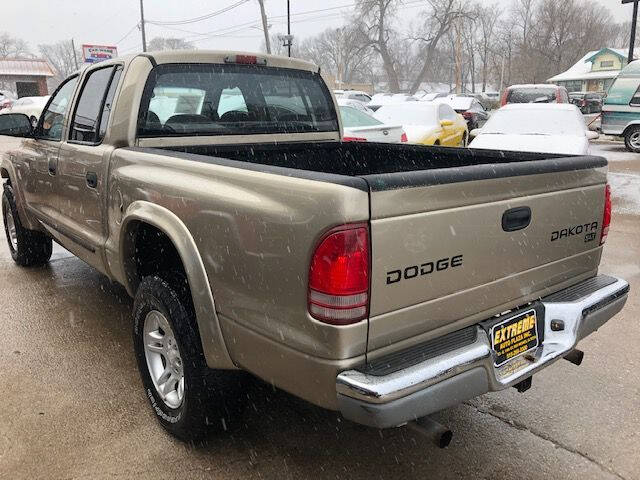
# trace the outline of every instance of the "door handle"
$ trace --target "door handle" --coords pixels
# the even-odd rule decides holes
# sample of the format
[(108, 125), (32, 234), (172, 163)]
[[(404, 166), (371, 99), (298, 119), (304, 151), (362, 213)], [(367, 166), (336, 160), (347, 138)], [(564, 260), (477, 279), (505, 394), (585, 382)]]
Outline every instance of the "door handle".
[(49, 158), (48, 159), (48, 171), (50, 175), (56, 175), (57, 171), (57, 164), (58, 162), (56, 157), (51, 157)]
[(504, 231), (509, 232), (515, 231), (526, 228), (531, 223), (531, 209), (528, 207), (517, 207), (505, 211), (502, 217), (502, 227)]
[(94, 172), (87, 172), (86, 177), (86, 181), (87, 185), (91, 188), (96, 188), (98, 183), (98, 178), (96, 173)]

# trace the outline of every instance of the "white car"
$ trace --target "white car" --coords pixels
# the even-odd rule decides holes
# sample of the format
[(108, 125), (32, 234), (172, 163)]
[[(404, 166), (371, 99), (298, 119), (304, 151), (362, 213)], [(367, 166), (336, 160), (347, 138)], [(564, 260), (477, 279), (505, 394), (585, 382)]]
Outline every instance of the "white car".
[(368, 107), (375, 111), (384, 105), (404, 103), (405, 102), (416, 102), (419, 100), (417, 98), (411, 95), (405, 94), (377, 94), (372, 97), (371, 101), (367, 105)]
[(351, 107), (361, 111), (367, 114), (372, 116), (374, 112), (364, 103), (360, 101), (351, 99), (337, 98), (337, 102), (340, 107), (345, 106)]
[(375, 112), (375, 117), (379, 120), (386, 123), (401, 123), (406, 133), (408, 142), (419, 144), (449, 146), (465, 145), (468, 137), (466, 123), (461, 115), (457, 114), (450, 105), (443, 103), (417, 102), (399, 103), (385, 105)]
[(349, 100), (338, 100), (339, 107), (343, 128), (343, 141), (372, 142), (398, 143), (407, 141), (407, 137), (401, 125), (395, 125), (385, 124), (361, 109), (348, 105)]
[(598, 133), (588, 130), (583, 116), (578, 108), (572, 104), (551, 103), (529, 104), (509, 104), (496, 111), (481, 129), (471, 130), (470, 135), (474, 138), (469, 147), (475, 149), (483, 149), (521, 151), (576, 155), (585, 155), (590, 153), (590, 146), (589, 141), (598, 138)]
[(338, 98), (358, 101), (366, 104), (370, 102), (372, 98), (370, 95), (363, 91), (353, 90), (344, 90), (338, 97)]
[(14, 101), (11, 106), (11, 107), (1, 110), (0, 113), (22, 113), (28, 116), (33, 124), (35, 122), (39, 119), (39, 117), (50, 97), (51, 96), (36, 96), (34, 97), (23, 97)]

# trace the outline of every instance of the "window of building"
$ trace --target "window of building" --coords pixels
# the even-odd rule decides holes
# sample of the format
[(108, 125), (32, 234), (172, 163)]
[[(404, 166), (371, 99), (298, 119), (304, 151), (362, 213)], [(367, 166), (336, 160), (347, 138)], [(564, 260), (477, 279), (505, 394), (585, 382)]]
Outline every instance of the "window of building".
[(612, 60), (607, 60), (605, 61), (601, 61), (600, 63), (600, 67), (603, 68), (613, 68), (614, 66), (614, 61)]

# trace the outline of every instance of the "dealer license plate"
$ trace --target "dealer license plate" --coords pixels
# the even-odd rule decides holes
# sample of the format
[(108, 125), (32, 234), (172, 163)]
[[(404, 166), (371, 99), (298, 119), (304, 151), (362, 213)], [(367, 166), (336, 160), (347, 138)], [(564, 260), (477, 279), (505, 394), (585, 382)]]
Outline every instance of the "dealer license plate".
[(513, 359), (522, 355), (535, 348), (539, 345), (536, 310), (533, 308), (520, 313), (492, 326), (491, 331), (491, 338), (492, 348), (495, 353), (495, 366), (499, 367)]

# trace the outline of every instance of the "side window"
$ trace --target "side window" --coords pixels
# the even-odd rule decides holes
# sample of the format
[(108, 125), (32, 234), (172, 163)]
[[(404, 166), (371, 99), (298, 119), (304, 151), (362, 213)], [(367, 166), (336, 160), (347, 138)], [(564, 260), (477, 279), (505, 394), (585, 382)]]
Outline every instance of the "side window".
[(122, 71), (122, 67), (118, 65), (111, 81), (110, 85), (104, 104), (99, 124), (98, 142), (102, 141), (106, 132), (108, 122), (112, 109), (116, 88), (117, 88)]
[(80, 142), (95, 143), (100, 141), (98, 133), (99, 122), (103, 105), (113, 72), (115, 67), (106, 67), (91, 72), (85, 82), (76, 105), (71, 124), (70, 140)]
[(78, 77), (76, 76), (69, 79), (61, 85), (50, 101), (40, 118), (40, 121), (36, 130), (36, 137), (49, 140), (60, 141), (62, 137), (62, 129), (65, 114), (69, 106)]
[(439, 108), (439, 112), (440, 120), (450, 120), (455, 121), (456, 114), (454, 110), (450, 107), (448, 105), (442, 104), (441, 104)]
[(636, 90), (631, 99), (629, 103), (632, 106), (640, 106), (640, 85)]
[(220, 118), (224, 121), (222, 118), (225, 113), (234, 111), (235, 112), (246, 112), (248, 111), (244, 95), (238, 87), (233, 88), (227, 88), (222, 90), (217, 111), (219, 119)]

